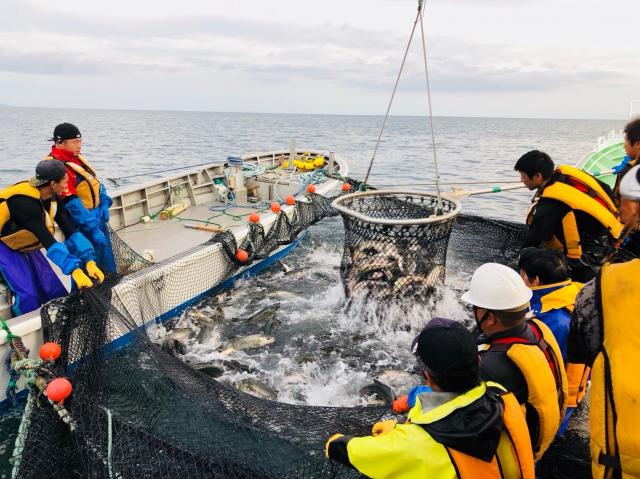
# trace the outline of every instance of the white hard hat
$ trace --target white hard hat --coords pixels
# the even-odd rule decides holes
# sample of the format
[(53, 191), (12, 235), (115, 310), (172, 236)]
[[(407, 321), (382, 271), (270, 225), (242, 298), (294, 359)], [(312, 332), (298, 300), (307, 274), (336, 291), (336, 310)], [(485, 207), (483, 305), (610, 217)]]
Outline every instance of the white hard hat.
[(619, 189), (621, 197), (634, 201), (640, 201), (640, 164), (630, 169), (624, 176), (620, 184), (620, 189)]
[(504, 265), (496, 263), (486, 263), (476, 269), (472, 277), (469, 290), (460, 297), (465, 302), (481, 308), (499, 311), (521, 311), (527, 309), (533, 293), (525, 284), (520, 275), (510, 268)]

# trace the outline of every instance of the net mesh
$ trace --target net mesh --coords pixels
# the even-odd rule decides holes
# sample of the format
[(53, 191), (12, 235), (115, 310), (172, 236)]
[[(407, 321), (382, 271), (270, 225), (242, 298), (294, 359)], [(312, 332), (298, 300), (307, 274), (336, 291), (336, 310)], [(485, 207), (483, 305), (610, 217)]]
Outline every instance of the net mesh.
[[(23, 419), (23, 430), (18, 439), (23, 451), (16, 456), (15, 477), (25, 478), (40, 477), (148, 478), (181, 476), (191, 478), (232, 477), (359, 477), (356, 471), (324, 459), (323, 444), (333, 432), (357, 435), (369, 434), (372, 423), (392, 415), (387, 407), (334, 408), (291, 405), (257, 398), (223, 384), (182, 362), (149, 340), (142, 325), (151, 320), (177, 314), (177, 293), (184, 297), (207, 293), (271, 251), (276, 252), (298, 238), (303, 225), (319, 220), (324, 214), (335, 214), (329, 209), (330, 199), (312, 196), (310, 203), (299, 203), (291, 215), (282, 214), (268, 232), (256, 224), (239, 246), (228, 234), (217, 235), (205, 244), (158, 264), (148, 264), (111, 232), (119, 270), (127, 273), (93, 289), (48, 304), (42, 311), (44, 339), (62, 344), (63, 356), (53, 365), (53, 374), (72, 378), (74, 392), (64, 405), (70, 416), (67, 425), (43, 396), (31, 395), (33, 405)], [(471, 256), (470, 268), (488, 259), (505, 263), (514, 260), (522, 227), (505, 222), (494, 222), (462, 215), (457, 223), (444, 228), (439, 248), (444, 248), (451, 229), (450, 255)], [(248, 262), (239, 262), (234, 254), (239, 247), (251, 253)], [(566, 469), (567, 459), (560, 455), (558, 459)], [(201, 284), (196, 290), (192, 284), (197, 277)], [(540, 477), (564, 477), (552, 474)]]
[[(459, 211), (459, 204), (444, 198), (440, 201), (434, 195), (377, 191), (345, 196), (338, 200), (345, 230), (345, 243), (340, 272), (347, 297), (361, 296), (372, 297), (383, 302), (410, 297), (420, 301), (429, 298), (436, 287), (444, 281), (448, 241), (455, 219)], [(390, 224), (385, 220), (410, 220), (403, 224)]]

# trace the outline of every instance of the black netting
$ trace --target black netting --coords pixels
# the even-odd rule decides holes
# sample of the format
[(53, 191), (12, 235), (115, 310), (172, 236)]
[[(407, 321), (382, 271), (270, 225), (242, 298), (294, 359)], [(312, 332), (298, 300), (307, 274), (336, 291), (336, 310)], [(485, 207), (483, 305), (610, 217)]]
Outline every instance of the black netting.
[[(444, 281), (447, 247), (455, 217), (459, 211), (456, 203), (443, 198), (440, 204), (437, 197), (430, 195), (406, 193), (386, 193), (376, 192), (369, 194), (348, 195), (339, 200), (345, 229), (345, 243), (341, 267), (343, 283), (347, 296), (370, 296), (383, 301), (407, 297), (419, 300), (429, 298), (437, 285)], [(406, 224), (388, 224), (384, 220), (424, 220)], [(354, 214), (365, 215), (369, 220)]]
[[(373, 423), (391, 413), (387, 407), (334, 408), (291, 405), (257, 398), (225, 385), (169, 355), (148, 339), (143, 325), (155, 319), (168, 318), (187, 306), (184, 298), (197, 298), (209, 293), (248, 264), (235, 258), (238, 247), (250, 253), (249, 262), (257, 260), (295, 240), (305, 226), (332, 212), (329, 200), (313, 194), (309, 203), (299, 203), (292, 215), (280, 214), (272, 228), (265, 232), (260, 225), (251, 225), (248, 237), (239, 245), (230, 234), (217, 235), (207, 243), (158, 264), (148, 264), (112, 233), (112, 239), (121, 276), (85, 292), (52, 302), (43, 309), (44, 340), (61, 343), (64, 355), (56, 362), (53, 373), (71, 378), (75, 391), (65, 403), (71, 422), (66, 425), (42, 395), (25, 416), (20, 442), (25, 447), (16, 464), (17, 477), (138, 478), (177, 477), (199, 478), (222, 477), (357, 477), (356, 471), (325, 460), (322, 448), (328, 436), (337, 431), (358, 435), (368, 434)], [(410, 229), (390, 229), (400, 246), (403, 262), (410, 248), (404, 244), (408, 238), (425, 252), (412, 252), (418, 268), (444, 267), (446, 243), (452, 228), (449, 256), (468, 256), (473, 260), (508, 262), (515, 258), (523, 227), (507, 222), (496, 222), (460, 215), (457, 225), (450, 222), (422, 234)], [(422, 215), (434, 205), (400, 205), (395, 211)], [(430, 250), (429, 239), (439, 245)], [(558, 462), (564, 457), (560, 446)]]

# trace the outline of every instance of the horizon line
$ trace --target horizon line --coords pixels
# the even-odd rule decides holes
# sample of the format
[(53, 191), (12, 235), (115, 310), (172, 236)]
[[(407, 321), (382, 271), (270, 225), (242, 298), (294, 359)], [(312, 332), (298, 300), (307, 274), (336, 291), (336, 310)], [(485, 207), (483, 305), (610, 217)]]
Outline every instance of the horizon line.
[[(353, 116), (384, 117), (384, 114), (356, 113), (311, 113), (289, 112), (265, 112), (243, 111), (220, 111), (210, 110), (174, 109), (126, 108), (75, 107), (39, 106), (25, 106), (0, 103), (0, 108), (31, 109), (37, 109), (58, 110), (62, 109), (73, 110), (106, 111), (123, 112), (186, 113), (240, 114), (263, 115), (290, 115), (313, 116)], [(558, 117), (510, 116), (491, 116), (461, 115), (441, 114), (439, 115), (434, 115), (434, 118), (458, 118), (481, 119), (500, 119), (523, 120), (568, 120), (591, 121), (628, 121), (628, 119), (616, 118), (580, 118)], [(426, 118), (428, 115), (404, 114), (389, 114), (390, 117), (405, 117)]]

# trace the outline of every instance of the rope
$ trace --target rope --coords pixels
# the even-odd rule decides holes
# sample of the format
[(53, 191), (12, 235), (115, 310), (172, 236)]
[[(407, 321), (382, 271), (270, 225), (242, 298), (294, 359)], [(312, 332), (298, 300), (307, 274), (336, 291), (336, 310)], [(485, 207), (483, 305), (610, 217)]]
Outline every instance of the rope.
[(28, 431), (31, 421), (31, 412), (36, 399), (36, 395), (30, 392), (27, 401), (16, 439), (13, 454), (11, 460), (13, 464), (12, 475), (12, 479), (17, 479), (19, 476), (19, 472), (22, 460), (24, 448), (26, 441), (27, 429)]
[(109, 476), (110, 479), (113, 479), (114, 475), (113, 472), (112, 449), (113, 444), (112, 439), (112, 414), (110, 409), (106, 408), (108, 428), (108, 432), (107, 441), (108, 441), (107, 448), (107, 464)]
[(383, 122), (374, 150), (373, 154), (364, 179), (364, 184), (368, 183), (369, 176), (375, 159), (388, 118), (389, 114), (397, 89), (406, 60), (412, 41), (421, 13), (421, 6), (422, 0), (419, 0), (419, 7), (417, 15), (413, 25), (409, 39), (394, 86), (390, 101), (387, 108)]
[(422, 45), (423, 57), (425, 69), (425, 73), (427, 92), (429, 122), (432, 140), (433, 155), (436, 178), (436, 183), (438, 203), (438, 213), (441, 214), (442, 210), (442, 205), (440, 181), (438, 166), (436, 149), (435, 132), (433, 121), (432, 104), (430, 90), (430, 86), (428, 66), (426, 50), (426, 46), (423, 21), (423, 0), (419, 0), (418, 14), (420, 18), (420, 25)]

